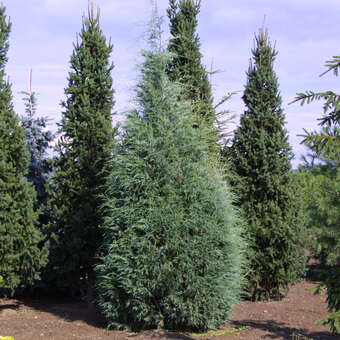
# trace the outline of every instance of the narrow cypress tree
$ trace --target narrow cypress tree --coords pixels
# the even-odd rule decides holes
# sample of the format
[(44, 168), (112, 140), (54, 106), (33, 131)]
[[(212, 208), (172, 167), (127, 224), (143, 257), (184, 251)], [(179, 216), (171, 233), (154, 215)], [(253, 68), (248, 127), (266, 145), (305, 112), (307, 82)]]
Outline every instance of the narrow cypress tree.
[(56, 195), (53, 200), (55, 212), (55, 227), (56, 243), (54, 248), (53, 269), (60, 285), (68, 288), (72, 287), (79, 292), (80, 281), (88, 280), (87, 293), (90, 294), (93, 277), (93, 266), (98, 247), (101, 241), (101, 235), (102, 215), (100, 211), (101, 201), (99, 197), (104, 181), (106, 164), (110, 158), (109, 144), (113, 142), (114, 132), (112, 125), (112, 108), (114, 104), (111, 71), (113, 67), (109, 60), (112, 49), (111, 43), (107, 41), (100, 27), (99, 18), (99, 12), (95, 15), (92, 5), (87, 17), (83, 19), (83, 26), (80, 35), (80, 42), (75, 43), (71, 61), (71, 70), (69, 74), (69, 84), (65, 90), (66, 100), (62, 104), (64, 109), (60, 126), (61, 137), (58, 146), (59, 157), (56, 162), (56, 167), (54, 185), (56, 189)]
[(267, 30), (261, 29), (259, 34), (255, 38), (255, 46), (252, 51), (253, 57), (247, 73), (247, 82), (244, 93), (243, 99), (247, 109), (241, 117), (240, 127), (235, 131), (230, 160), (237, 176), (234, 180), (235, 187), (248, 224), (247, 233), (250, 240), (250, 249), (248, 253), (250, 265), (249, 280), (250, 289), (254, 298), (269, 297), (273, 295), (278, 296), (280, 287), (286, 288), (291, 284), (297, 281), (302, 275), (305, 262), (303, 239), (304, 217), (299, 204), (299, 196), (290, 174), (291, 167), (290, 162), (293, 156), (288, 140), (287, 132), (284, 127), (285, 117), (282, 109), (277, 77), (273, 69), (273, 65), (277, 52), (271, 45)]
[(34, 211), (35, 192), (33, 187), (27, 180), (27, 167), (29, 163), (29, 156), (25, 139), (24, 129), (19, 124), (18, 118), (13, 111), (11, 86), (6, 79), (5, 70), (9, 45), (8, 41), (11, 25), (6, 19), (5, 7), (1, 6), (0, 11), (0, 276), (1, 280), (0, 287), (13, 290), (21, 284), (31, 283), (39, 277), (40, 269), (46, 264), (47, 256), (47, 246), (43, 244), (43, 238), (41, 234), (35, 227), (39, 213)]
[(200, 42), (196, 31), (198, 22), (197, 17), (200, 10), (200, 1), (194, 0), (169, 0), (168, 16), (170, 21), (170, 32), (172, 36), (170, 39), (168, 49), (173, 54), (168, 67), (169, 79), (178, 81), (183, 85), (180, 94), (181, 98), (192, 102), (192, 106), (196, 116), (195, 125), (199, 126), (205, 122), (212, 131), (212, 138), (216, 140), (216, 131), (214, 125), (216, 118), (215, 111), (212, 104), (213, 100), (211, 90), (211, 86), (205, 69), (202, 64), (202, 55), (200, 51)]
[(166, 69), (169, 59), (168, 54), (159, 46), (159, 24), (157, 19), (152, 30), (149, 50), (143, 52), (144, 60), (141, 70), (142, 76), (136, 90), (137, 108), (128, 115), (122, 140), (115, 151), (115, 168), (108, 177), (106, 206), (108, 213), (104, 225), (105, 229), (104, 256), (98, 270), (99, 303), (111, 327), (153, 328), (184, 329), (204, 330), (217, 327), (225, 323), (238, 296), (242, 257), (243, 242), (240, 236), (240, 224), (232, 202), (230, 191), (223, 179), (214, 159), (209, 158), (208, 147), (199, 137), (193, 123), (191, 103), (178, 100), (181, 87), (167, 78)]

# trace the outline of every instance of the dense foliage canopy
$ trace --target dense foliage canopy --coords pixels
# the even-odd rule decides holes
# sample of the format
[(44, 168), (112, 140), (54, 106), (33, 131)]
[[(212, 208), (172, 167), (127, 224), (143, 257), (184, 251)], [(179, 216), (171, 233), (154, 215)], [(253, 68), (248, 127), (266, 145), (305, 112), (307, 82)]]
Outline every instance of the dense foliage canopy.
[(92, 269), (101, 239), (101, 226), (104, 219), (100, 210), (101, 201), (99, 197), (103, 189), (106, 167), (110, 158), (109, 148), (114, 136), (114, 130), (112, 126), (112, 108), (114, 104), (111, 73), (113, 66), (110, 61), (112, 45), (107, 42), (100, 27), (99, 14), (95, 14), (92, 6), (87, 17), (83, 18), (83, 26), (71, 58), (71, 70), (69, 74), (69, 83), (65, 91), (66, 99), (62, 104), (64, 109), (59, 131), (61, 135), (58, 144), (55, 177), (53, 183), (55, 187), (53, 202), (55, 218), (54, 229), (55, 237), (53, 262), (53, 272), (57, 274), (57, 281), (64, 287), (79, 287), (79, 282), (87, 279), (89, 284), (93, 279)]
[(216, 115), (213, 105), (212, 91), (207, 72), (202, 64), (202, 55), (200, 51), (200, 41), (197, 32), (198, 19), (197, 19), (200, 9), (200, 1), (194, 0), (170, 0), (167, 13), (170, 21), (170, 31), (171, 35), (168, 47), (171, 57), (169, 60), (167, 70), (170, 80), (177, 81), (181, 83), (180, 98), (191, 101), (194, 114), (194, 125), (200, 130), (200, 126), (205, 125), (203, 129), (209, 128), (210, 132), (208, 136), (211, 140), (213, 146), (217, 142)]
[(21, 284), (31, 284), (40, 277), (40, 270), (46, 263), (48, 252), (41, 233), (35, 226), (38, 218), (38, 212), (34, 211), (34, 204), (36, 197), (34, 189), (27, 179), (27, 167), (29, 163), (29, 156), (23, 127), (19, 125), (19, 120), (13, 109), (11, 88), (5, 73), (5, 66), (7, 62), (7, 54), (9, 46), (8, 39), (11, 27), (10, 23), (6, 18), (5, 7), (1, 6), (0, 11), (0, 279), (1, 277), (0, 288), (8, 288), (12, 291)]
[(278, 80), (273, 69), (274, 60), (277, 54), (276, 50), (272, 47), (266, 30), (262, 29), (255, 39), (255, 46), (252, 52), (253, 56), (247, 74), (247, 82), (243, 97), (246, 106), (246, 110), (241, 117), (240, 126), (236, 129), (230, 154), (231, 169), (235, 172), (235, 176), (232, 180), (239, 199), (239, 203), (245, 215), (247, 226), (247, 235), (250, 241), (250, 248), (248, 256), (250, 266), (248, 277), (250, 291), (254, 299), (275, 296), (279, 296), (281, 287), (286, 288), (300, 279), (304, 271), (305, 262), (304, 247), (304, 216), (299, 194), (290, 174), (291, 166), (290, 161), (293, 156), (288, 140), (288, 135), (284, 125), (285, 116), (281, 107), (281, 98), (279, 94)]
[(158, 45), (156, 28), (152, 33), (150, 50), (143, 52), (144, 60), (141, 70), (142, 77), (136, 89), (137, 107), (127, 118), (121, 143), (115, 151), (115, 166), (108, 179), (107, 200), (106, 204), (108, 215), (105, 221), (105, 254), (98, 268), (99, 303), (111, 327), (154, 328), (207, 330), (222, 325), (228, 320), (232, 306), (238, 300), (244, 243), (241, 237), (241, 223), (232, 204), (232, 195), (221, 174), (216, 159), (209, 156), (207, 143), (202, 142), (194, 126), (190, 102), (179, 101), (180, 85), (169, 81), (166, 72), (168, 54)]

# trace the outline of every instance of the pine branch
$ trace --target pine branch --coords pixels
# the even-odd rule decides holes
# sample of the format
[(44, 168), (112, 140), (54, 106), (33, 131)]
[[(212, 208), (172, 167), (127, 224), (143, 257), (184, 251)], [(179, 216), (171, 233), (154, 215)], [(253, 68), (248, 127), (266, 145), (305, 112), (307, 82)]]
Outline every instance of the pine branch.
[(340, 120), (340, 95), (332, 91), (320, 92), (307, 91), (304, 93), (297, 93), (296, 97), (293, 101), (289, 103), (289, 105), (300, 101), (300, 105), (309, 104), (316, 101), (324, 100), (323, 109), (324, 113), (323, 117), (319, 119), (320, 123), (319, 125), (323, 126), (325, 125), (330, 126), (333, 124), (338, 124)]
[(327, 70), (320, 75), (320, 77), (331, 71), (336, 75), (334, 76), (338, 76), (338, 71), (340, 67), (340, 56), (333, 56), (333, 59), (325, 62), (327, 63), (324, 65), (329, 69)]
[(230, 92), (223, 96), (219, 101), (214, 107), (215, 110), (220, 106), (222, 105), (229, 100), (235, 95), (241, 91), (232, 91), (234, 92)]
[(304, 93), (297, 93), (297, 95), (293, 101), (289, 103), (289, 105), (300, 101), (300, 105), (302, 106), (306, 103), (309, 104), (313, 102), (314, 101), (318, 101), (322, 99), (326, 100), (328, 104), (332, 103), (335, 105), (339, 105), (340, 99), (340, 94), (337, 94), (332, 91), (320, 92), (307, 91)]

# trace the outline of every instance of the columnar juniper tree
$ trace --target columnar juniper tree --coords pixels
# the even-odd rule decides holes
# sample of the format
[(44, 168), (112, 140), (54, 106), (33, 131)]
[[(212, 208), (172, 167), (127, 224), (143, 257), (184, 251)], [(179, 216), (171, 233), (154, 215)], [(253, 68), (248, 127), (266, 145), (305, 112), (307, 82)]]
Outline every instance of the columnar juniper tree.
[(128, 115), (122, 140), (115, 150), (115, 166), (107, 180), (107, 216), (104, 226), (104, 256), (98, 268), (99, 303), (111, 327), (118, 328), (128, 326), (135, 328), (163, 327), (169, 329), (188, 329), (203, 330), (224, 324), (229, 317), (232, 306), (238, 298), (242, 256), (243, 241), (240, 236), (240, 223), (232, 203), (232, 196), (214, 160), (210, 158), (207, 145), (199, 137), (193, 125), (194, 120), (190, 102), (178, 101), (181, 87), (167, 78), (166, 67), (170, 57), (159, 45), (159, 24), (156, 18), (151, 30), (150, 49), (143, 52), (144, 60), (141, 70), (141, 79), (136, 90), (137, 108)]
[(13, 290), (22, 283), (30, 283), (39, 278), (40, 269), (46, 264), (47, 256), (47, 248), (44, 244), (42, 235), (35, 226), (39, 214), (34, 211), (33, 203), (36, 197), (34, 189), (27, 179), (27, 167), (29, 163), (29, 154), (27, 148), (24, 129), (19, 124), (19, 120), (13, 110), (11, 87), (6, 78), (5, 69), (9, 45), (8, 41), (11, 25), (6, 19), (5, 7), (1, 6), (0, 11), (0, 276), (1, 280), (0, 287)]
[(51, 219), (51, 213), (47, 208), (47, 204), (49, 197), (47, 186), (47, 181), (52, 172), (52, 162), (47, 152), (51, 149), (50, 144), (56, 136), (51, 131), (47, 129), (48, 123), (48, 119), (45, 117), (36, 117), (37, 103), (36, 93), (32, 91), (31, 81), (32, 71), (30, 72), (30, 88), (29, 92), (20, 92), (24, 95), (25, 109), (25, 115), (21, 117), (21, 123), (25, 130), (27, 143), (30, 154), (30, 163), (27, 177), (29, 181), (33, 183), (37, 193), (37, 199), (35, 203), (35, 209), (41, 209), (39, 217), (39, 228), (44, 230), (47, 224)]
[(305, 261), (303, 242), (304, 218), (299, 203), (299, 196), (290, 176), (292, 153), (288, 140), (287, 132), (284, 127), (285, 117), (282, 109), (278, 86), (278, 80), (273, 69), (273, 64), (277, 53), (270, 43), (267, 30), (261, 29), (259, 34), (255, 38), (255, 46), (252, 51), (253, 57), (247, 73), (247, 82), (244, 93), (243, 99), (247, 109), (241, 117), (240, 126), (235, 132), (230, 158), (232, 167), (236, 173), (235, 188), (248, 225), (246, 232), (250, 241), (250, 249), (247, 253), (249, 260), (249, 287), (254, 299), (273, 296), (279, 296), (279, 291), (281, 287), (287, 288), (291, 284), (297, 281), (302, 275)]
[(101, 200), (99, 196), (102, 191), (107, 163), (110, 158), (109, 145), (113, 142), (114, 132), (112, 125), (112, 108), (114, 104), (111, 71), (113, 67), (109, 60), (112, 49), (111, 43), (107, 41), (100, 27), (99, 18), (99, 12), (95, 14), (92, 5), (87, 17), (83, 19), (83, 26), (71, 58), (71, 70), (69, 74), (69, 84), (65, 91), (66, 99), (62, 104), (64, 109), (60, 126), (61, 137), (58, 146), (59, 157), (56, 162), (55, 182), (56, 190), (56, 195), (53, 202), (55, 209), (55, 233), (57, 238), (56, 242), (53, 269), (58, 275), (58, 281), (65, 287), (79, 289), (79, 281), (88, 279), (87, 294), (91, 294), (91, 283), (93, 279), (92, 270), (97, 250), (101, 240), (102, 213), (100, 211)]
[(194, 0), (169, 0), (168, 16), (170, 21), (170, 29), (171, 37), (169, 43), (168, 49), (172, 54), (168, 67), (169, 78), (182, 84), (180, 95), (182, 99), (191, 100), (193, 109), (196, 116), (195, 125), (199, 128), (203, 122), (212, 130), (210, 135), (216, 142), (217, 136), (217, 132), (214, 126), (216, 119), (215, 111), (212, 104), (213, 100), (211, 90), (211, 86), (205, 69), (202, 64), (202, 55), (200, 51), (200, 42), (196, 31), (198, 22), (197, 19), (200, 9), (200, 1)]

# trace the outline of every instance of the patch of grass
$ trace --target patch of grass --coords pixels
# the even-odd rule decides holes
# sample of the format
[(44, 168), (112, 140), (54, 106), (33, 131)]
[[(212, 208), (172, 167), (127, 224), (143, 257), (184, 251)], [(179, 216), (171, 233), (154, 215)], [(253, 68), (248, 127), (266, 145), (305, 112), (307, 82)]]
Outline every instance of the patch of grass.
[(248, 328), (247, 326), (242, 326), (238, 328), (227, 329), (213, 330), (212, 330), (205, 333), (189, 333), (190, 336), (195, 337), (214, 336), (220, 336), (228, 334), (237, 334), (244, 330)]
[(292, 336), (291, 334), (291, 339), (294, 340), (310, 340), (312, 339), (298, 332), (293, 332)]
[[(23, 310), (18, 310), (18, 314), (33, 314), (33, 311), (29, 309), (21, 309)], [(1, 337), (0, 339), (1, 340)]]

